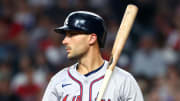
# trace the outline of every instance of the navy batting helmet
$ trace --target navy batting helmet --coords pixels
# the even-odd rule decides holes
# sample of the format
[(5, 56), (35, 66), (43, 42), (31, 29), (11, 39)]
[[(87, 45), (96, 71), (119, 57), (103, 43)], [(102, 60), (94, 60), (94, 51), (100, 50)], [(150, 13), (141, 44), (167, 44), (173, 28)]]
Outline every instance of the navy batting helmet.
[(103, 18), (96, 14), (91, 12), (85, 11), (76, 11), (71, 13), (67, 16), (67, 17), (64, 23), (64, 25), (55, 29), (55, 32), (63, 34), (67, 33), (65, 32), (68, 31), (81, 31), (86, 33), (87, 34), (95, 33), (96, 34), (98, 39), (98, 43), (101, 49), (102, 48), (103, 48), (105, 43), (106, 35), (106, 31), (104, 22)]

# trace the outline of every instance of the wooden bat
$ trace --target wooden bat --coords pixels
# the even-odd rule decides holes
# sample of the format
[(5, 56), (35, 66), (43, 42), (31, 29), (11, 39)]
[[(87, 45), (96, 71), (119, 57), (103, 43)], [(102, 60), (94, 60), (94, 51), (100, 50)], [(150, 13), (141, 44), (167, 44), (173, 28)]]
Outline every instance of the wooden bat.
[(130, 30), (131, 29), (136, 16), (138, 11), (138, 7), (136, 5), (130, 4), (129, 4), (126, 9), (122, 20), (121, 23), (120, 27), (119, 27), (115, 42), (114, 43), (112, 51), (112, 54), (109, 62), (108, 67), (105, 74), (105, 77), (104, 77), (102, 85), (99, 91), (98, 98), (97, 96), (97, 101), (101, 101), (102, 98), (107, 86), (110, 79), (112, 73), (116, 65), (119, 58), (121, 52), (124, 46), (129, 34)]

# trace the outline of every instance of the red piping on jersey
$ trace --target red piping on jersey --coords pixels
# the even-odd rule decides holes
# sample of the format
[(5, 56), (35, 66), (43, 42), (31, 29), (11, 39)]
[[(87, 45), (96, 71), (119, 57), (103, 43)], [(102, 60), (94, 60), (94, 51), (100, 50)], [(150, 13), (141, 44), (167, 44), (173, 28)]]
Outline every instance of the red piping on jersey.
[(80, 86), (80, 101), (82, 101), (83, 89), (82, 83), (78, 80), (73, 77), (70, 72), (68, 68), (68, 76), (69, 74), (70, 78), (72, 78), (72, 80), (76, 81)]
[(67, 99), (68, 95), (66, 95), (64, 99), (63, 100), (63, 101), (67, 101)]
[(75, 101), (75, 98), (77, 97), (73, 97), (73, 101)]
[(99, 78), (92, 81), (90, 85), (90, 91), (89, 95), (90, 93), (89, 98), (90, 100), (88, 101), (92, 101), (92, 88), (93, 84), (100, 80), (104, 78), (104, 75), (100, 77)]

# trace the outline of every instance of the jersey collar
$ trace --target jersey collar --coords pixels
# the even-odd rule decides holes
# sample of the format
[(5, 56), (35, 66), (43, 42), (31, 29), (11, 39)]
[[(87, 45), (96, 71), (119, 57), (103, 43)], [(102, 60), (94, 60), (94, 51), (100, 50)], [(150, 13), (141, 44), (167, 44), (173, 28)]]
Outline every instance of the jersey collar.
[(87, 77), (88, 76), (99, 71), (99, 70), (103, 68), (105, 61), (100, 67), (95, 70), (92, 71), (84, 75), (85, 76)]

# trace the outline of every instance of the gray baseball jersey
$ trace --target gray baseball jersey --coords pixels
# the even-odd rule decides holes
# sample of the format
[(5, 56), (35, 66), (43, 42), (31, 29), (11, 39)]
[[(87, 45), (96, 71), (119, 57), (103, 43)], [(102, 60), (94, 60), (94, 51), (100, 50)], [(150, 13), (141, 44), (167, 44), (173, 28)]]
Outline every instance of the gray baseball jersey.
[[(98, 69), (91, 72), (85, 75), (80, 74), (76, 69), (78, 63), (75, 64), (68, 68), (66, 68), (62, 70), (52, 77), (47, 87), (44, 95), (42, 101), (96, 101), (99, 89), (102, 84), (103, 79), (105, 74), (108, 63), (106, 60), (105, 63), (100, 67)], [(143, 101), (143, 97), (140, 89), (136, 81), (131, 74), (125, 71), (118, 67), (115, 67), (109, 83), (107, 88), (104, 94), (102, 101)]]

